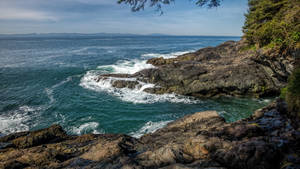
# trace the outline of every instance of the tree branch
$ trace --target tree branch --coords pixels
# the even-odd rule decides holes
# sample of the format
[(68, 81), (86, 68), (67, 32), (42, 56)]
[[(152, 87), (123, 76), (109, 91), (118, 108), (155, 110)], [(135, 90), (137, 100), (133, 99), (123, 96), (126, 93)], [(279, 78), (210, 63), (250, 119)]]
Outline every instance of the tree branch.
[[(155, 7), (157, 11), (163, 12), (162, 11), (161, 9), (163, 5), (168, 5), (173, 2), (175, 2), (175, 0), (118, 0), (119, 5), (120, 4), (122, 3), (127, 4), (131, 6), (132, 11), (136, 12), (144, 9), (146, 4), (148, 3), (150, 7)], [(209, 8), (216, 7), (220, 5), (220, 2), (223, 0), (194, 0), (196, 1), (195, 4), (201, 7), (206, 6)]]

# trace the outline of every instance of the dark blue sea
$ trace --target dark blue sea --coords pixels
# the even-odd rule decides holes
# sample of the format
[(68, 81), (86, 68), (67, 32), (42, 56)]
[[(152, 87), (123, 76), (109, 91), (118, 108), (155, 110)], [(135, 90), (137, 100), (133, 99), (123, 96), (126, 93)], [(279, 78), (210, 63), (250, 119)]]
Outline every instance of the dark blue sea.
[[(39, 129), (47, 127), (53, 124), (60, 124), (69, 134), (102, 133), (125, 133), (137, 137), (143, 134), (155, 131), (170, 122), (187, 114), (208, 110), (216, 110), (230, 122), (249, 116), (255, 110), (267, 104), (271, 99), (232, 98), (210, 99), (203, 99), (199, 100), (173, 94), (155, 95), (146, 93), (139, 89), (117, 89), (112, 87), (108, 81), (95, 82), (94, 78), (103, 73), (134, 73), (145, 68), (151, 68), (151, 65), (146, 64), (146, 60), (155, 57), (171, 58), (209, 46), (215, 46), (227, 40), (239, 40), (239, 37), (216, 37), (152, 36), (61, 36), (54, 37), (16, 37), (10, 36), (0, 38), (0, 133), (7, 134), (14, 132)], [(146, 87), (153, 84), (144, 84)]]

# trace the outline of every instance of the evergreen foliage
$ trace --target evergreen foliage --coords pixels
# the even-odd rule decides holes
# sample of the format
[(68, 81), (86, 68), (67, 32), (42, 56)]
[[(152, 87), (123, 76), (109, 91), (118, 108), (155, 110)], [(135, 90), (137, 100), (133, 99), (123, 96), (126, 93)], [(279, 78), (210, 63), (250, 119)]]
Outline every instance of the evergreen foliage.
[(289, 78), (289, 82), (286, 90), (286, 94), (285, 98), (287, 103), (288, 103), (288, 108), (290, 113), (291, 111), (292, 115), (297, 116), (299, 119), (300, 117), (300, 67), (299, 67), (295, 69), (293, 73)]
[(263, 47), (279, 47), (280, 49), (295, 48), (300, 48), (300, 0), (249, 0), (248, 2), (249, 8), (248, 13), (244, 16), (246, 16), (246, 20), (245, 24), (243, 28), (244, 36), (246, 38), (249, 45), (254, 45), (260, 48)]

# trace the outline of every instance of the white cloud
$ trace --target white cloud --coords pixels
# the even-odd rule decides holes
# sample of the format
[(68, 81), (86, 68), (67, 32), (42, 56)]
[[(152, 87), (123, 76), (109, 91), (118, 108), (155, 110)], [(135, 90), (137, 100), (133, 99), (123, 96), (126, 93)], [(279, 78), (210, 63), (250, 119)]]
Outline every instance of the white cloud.
[(117, 4), (117, 0), (64, 0), (67, 2), (74, 2), (74, 1), (85, 4), (89, 4), (102, 5), (112, 5)]
[(42, 21), (57, 21), (58, 19), (58, 18), (47, 13), (38, 11), (25, 9), (9, 8), (1, 8), (0, 11), (0, 19), (5, 20), (25, 20)]

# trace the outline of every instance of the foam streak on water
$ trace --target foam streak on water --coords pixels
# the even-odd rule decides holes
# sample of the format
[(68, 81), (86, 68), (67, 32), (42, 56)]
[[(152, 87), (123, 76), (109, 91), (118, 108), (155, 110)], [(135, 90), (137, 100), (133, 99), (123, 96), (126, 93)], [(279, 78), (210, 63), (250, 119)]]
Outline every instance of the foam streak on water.
[(71, 130), (72, 133), (77, 135), (88, 134), (86, 133), (100, 134), (104, 132), (100, 132), (96, 129), (99, 127), (99, 123), (95, 122), (89, 122), (84, 124), (83, 124), (77, 127), (73, 127)]
[(164, 127), (165, 126), (172, 121), (166, 121), (154, 122), (150, 121), (146, 123), (142, 128), (135, 132), (130, 133), (131, 136), (137, 138), (139, 138), (146, 134), (151, 133), (153, 133), (159, 129)]
[(72, 80), (72, 77), (69, 77), (64, 80), (54, 85), (50, 88), (46, 88), (45, 91), (50, 101), (50, 105), (54, 103), (55, 101), (55, 99), (53, 95), (54, 90), (64, 84)]
[(196, 51), (194, 50), (190, 50), (186, 51), (174, 52), (166, 54), (154, 53), (143, 54), (142, 57), (145, 58), (157, 58), (162, 57), (166, 59), (175, 58), (178, 56), (189, 53), (194, 52)]

